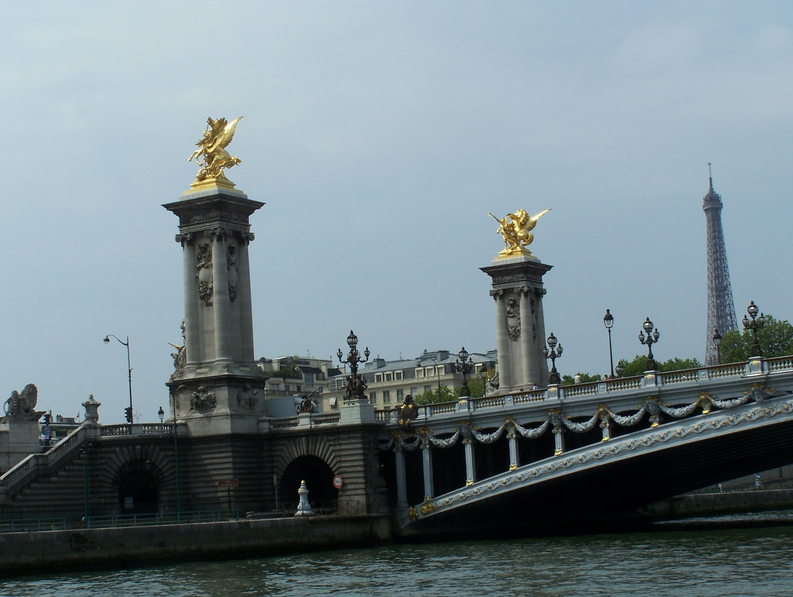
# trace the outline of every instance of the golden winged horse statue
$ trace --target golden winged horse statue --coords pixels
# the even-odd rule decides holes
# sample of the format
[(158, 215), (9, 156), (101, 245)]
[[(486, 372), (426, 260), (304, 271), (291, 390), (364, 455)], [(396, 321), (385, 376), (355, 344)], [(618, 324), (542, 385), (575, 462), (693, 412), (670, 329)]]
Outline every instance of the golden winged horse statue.
[(237, 124), (242, 117), (228, 123), (224, 117), (216, 120), (207, 118), (207, 128), (201, 140), (196, 144), (198, 148), (190, 157), (188, 161), (195, 159), (201, 168), (197, 174), (195, 184), (213, 181), (217, 182), (222, 181), (233, 186), (223, 172), (223, 168), (227, 169), (241, 163), (240, 159), (230, 155), (226, 149), (233, 139)]

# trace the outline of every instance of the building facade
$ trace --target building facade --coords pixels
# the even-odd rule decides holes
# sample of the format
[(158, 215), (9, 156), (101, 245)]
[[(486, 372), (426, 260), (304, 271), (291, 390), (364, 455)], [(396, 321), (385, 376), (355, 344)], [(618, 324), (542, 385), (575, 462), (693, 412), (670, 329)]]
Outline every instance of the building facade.
[[(463, 385), (463, 374), (457, 371), (458, 355), (447, 350), (425, 351), (421, 356), (411, 359), (399, 359), (390, 361), (377, 357), (364, 365), (362, 374), (368, 387), (366, 393), (370, 404), (377, 409), (385, 409), (397, 407), (408, 394), (415, 396), (444, 386), (453, 391)], [(323, 397), (323, 410), (336, 408), (343, 403), (345, 375), (342, 373), (329, 379), (327, 392)], [(468, 375), (469, 381), (475, 377), (480, 377), (495, 369), (497, 360), (496, 350), (485, 353), (469, 353), (474, 368)]]

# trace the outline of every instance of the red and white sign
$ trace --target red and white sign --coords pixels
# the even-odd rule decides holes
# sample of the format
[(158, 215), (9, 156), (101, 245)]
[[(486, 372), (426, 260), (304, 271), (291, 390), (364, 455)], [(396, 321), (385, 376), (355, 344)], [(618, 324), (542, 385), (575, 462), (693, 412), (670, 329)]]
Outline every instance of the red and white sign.
[(218, 480), (218, 488), (236, 488), (240, 485), (238, 479), (229, 479)]
[(341, 476), (340, 475), (336, 475), (333, 479), (333, 486), (338, 490), (339, 488), (340, 490), (343, 485), (343, 480)]

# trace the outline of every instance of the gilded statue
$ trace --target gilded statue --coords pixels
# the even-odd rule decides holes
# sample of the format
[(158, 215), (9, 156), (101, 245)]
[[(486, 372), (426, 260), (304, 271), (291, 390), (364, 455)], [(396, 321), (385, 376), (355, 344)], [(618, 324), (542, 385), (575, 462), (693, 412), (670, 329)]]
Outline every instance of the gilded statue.
[(234, 186), (225, 176), (223, 169), (227, 169), (241, 163), (240, 159), (230, 155), (226, 149), (233, 139), (237, 124), (242, 116), (229, 123), (224, 117), (214, 121), (211, 117), (207, 119), (207, 128), (201, 140), (196, 144), (198, 148), (187, 161), (191, 161), (195, 158), (197, 163), (201, 166), (193, 186), (203, 183), (213, 182), (230, 186)]
[(503, 218), (498, 218), (491, 213), (489, 215), (498, 221), (500, 225), (495, 233), (502, 234), (505, 245), (505, 249), (499, 253), (499, 257), (526, 256), (532, 256), (532, 253), (526, 247), (533, 242), (534, 236), (531, 232), (534, 229), (539, 218), (551, 209), (547, 209), (534, 216), (529, 216), (525, 210), (520, 209), (513, 213), (509, 213)]

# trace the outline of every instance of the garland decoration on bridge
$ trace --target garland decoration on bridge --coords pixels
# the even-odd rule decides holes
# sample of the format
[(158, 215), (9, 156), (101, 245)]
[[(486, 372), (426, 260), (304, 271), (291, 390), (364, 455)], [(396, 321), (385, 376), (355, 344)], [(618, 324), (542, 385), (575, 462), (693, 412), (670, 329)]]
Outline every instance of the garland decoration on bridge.
[(597, 412), (587, 420), (576, 422), (571, 415), (567, 415), (557, 409), (551, 409), (547, 418), (537, 427), (531, 428), (520, 425), (511, 416), (506, 418), (503, 424), (491, 433), (483, 433), (469, 421), (459, 421), (453, 435), (444, 439), (435, 436), (434, 430), (419, 426), (414, 432), (399, 430), (391, 432), (389, 441), (379, 444), (380, 450), (410, 451), (432, 447), (447, 449), (457, 444), (461, 437), (467, 440), (474, 439), (483, 444), (493, 444), (507, 432), (512, 440), (515, 431), (527, 439), (537, 439), (542, 436), (552, 427), (555, 434), (561, 433), (563, 427), (575, 433), (585, 433), (591, 431), (599, 423), (604, 432), (603, 441), (610, 439), (608, 434), (609, 420), (623, 427), (631, 427), (637, 425), (648, 413), (651, 427), (655, 428), (662, 423), (661, 412), (674, 419), (690, 417), (698, 408), (702, 408), (702, 414), (708, 414), (712, 408), (727, 409), (743, 405), (751, 400), (758, 404), (767, 398), (783, 396), (792, 392), (776, 392), (773, 388), (767, 389), (763, 384), (755, 383), (738, 398), (722, 400), (713, 397), (707, 392), (702, 392), (692, 404), (680, 407), (661, 402), (655, 397), (648, 397), (636, 413), (629, 415), (622, 415), (613, 411), (605, 404), (600, 405)]

